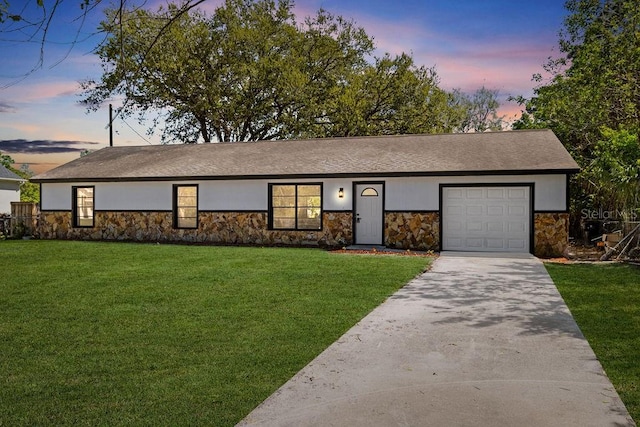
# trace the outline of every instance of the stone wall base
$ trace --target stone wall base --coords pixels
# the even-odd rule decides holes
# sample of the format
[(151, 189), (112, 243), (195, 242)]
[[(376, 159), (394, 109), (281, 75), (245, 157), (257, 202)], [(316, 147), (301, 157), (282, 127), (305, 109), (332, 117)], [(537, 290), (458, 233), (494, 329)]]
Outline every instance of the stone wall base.
[(439, 226), (439, 214), (436, 212), (425, 212), (421, 213), (387, 212), (385, 215), (385, 227), (384, 231), (385, 241), (385, 246), (393, 248), (433, 251), (437, 251), (439, 248), (440, 235)]
[(352, 212), (323, 212), (323, 231), (291, 231), (267, 230), (267, 212), (200, 212), (198, 229), (174, 229), (172, 212), (95, 212), (94, 228), (73, 228), (71, 212), (43, 212), (39, 228), (39, 237), (43, 239), (100, 240), (204, 243), (250, 245), (279, 245), (337, 247), (352, 243)]
[[(319, 231), (292, 231), (268, 230), (267, 212), (200, 212), (198, 229), (173, 229), (172, 212), (96, 212), (94, 228), (73, 228), (72, 223), (72, 213), (67, 211), (48, 212), (41, 213), (37, 236), (43, 239), (102, 240), (204, 243), (241, 245), (342, 247), (353, 243), (353, 216), (351, 212), (323, 212), (323, 229)], [(391, 248), (438, 251), (440, 243), (439, 214), (435, 212), (385, 212), (384, 245)], [(534, 255), (541, 257), (561, 257), (568, 243), (569, 213), (535, 213), (534, 218)]]
[(534, 213), (534, 254), (539, 257), (545, 258), (562, 256), (568, 244), (569, 230), (569, 213)]

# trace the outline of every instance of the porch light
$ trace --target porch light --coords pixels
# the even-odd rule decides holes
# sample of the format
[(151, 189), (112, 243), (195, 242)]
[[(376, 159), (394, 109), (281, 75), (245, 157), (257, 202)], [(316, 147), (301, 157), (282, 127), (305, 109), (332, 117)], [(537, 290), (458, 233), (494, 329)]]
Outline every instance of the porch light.
[(339, 198), (344, 198), (344, 190), (341, 186), (341, 188), (339, 188), (338, 195)]

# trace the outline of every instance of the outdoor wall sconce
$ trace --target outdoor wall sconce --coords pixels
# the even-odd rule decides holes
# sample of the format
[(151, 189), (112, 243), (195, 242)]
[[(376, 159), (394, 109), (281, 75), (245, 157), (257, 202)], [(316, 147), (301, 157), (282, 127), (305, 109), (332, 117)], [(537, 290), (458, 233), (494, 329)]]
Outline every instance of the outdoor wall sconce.
[(339, 198), (344, 198), (344, 190), (341, 186), (341, 188), (339, 188), (338, 195)]

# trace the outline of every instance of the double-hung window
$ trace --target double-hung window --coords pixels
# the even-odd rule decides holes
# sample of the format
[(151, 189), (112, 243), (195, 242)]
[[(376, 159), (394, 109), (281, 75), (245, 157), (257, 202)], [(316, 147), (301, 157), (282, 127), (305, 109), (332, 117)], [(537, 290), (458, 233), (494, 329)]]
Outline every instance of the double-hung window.
[(173, 222), (174, 228), (198, 228), (198, 185), (174, 185), (173, 190)]
[(73, 223), (73, 227), (85, 227), (89, 228), (94, 226), (94, 192), (95, 190), (93, 186), (88, 186), (84, 187), (78, 186), (74, 186), (72, 189), (73, 207), (72, 211)]
[(322, 226), (322, 184), (310, 183), (308, 184), (269, 184), (270, 223), (269, 224), (271, 229), (285, 230), (321, 230)]

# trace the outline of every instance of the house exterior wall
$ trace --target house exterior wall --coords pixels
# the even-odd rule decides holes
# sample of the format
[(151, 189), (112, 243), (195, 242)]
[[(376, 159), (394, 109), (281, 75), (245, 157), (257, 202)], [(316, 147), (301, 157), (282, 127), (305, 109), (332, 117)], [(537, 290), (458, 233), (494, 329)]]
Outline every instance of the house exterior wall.
[[(122, 210), (172, 210), (172, 184), (198, 184), (200, 188), (199, 195), (200, 209), (204, 211), (253, 211), (268, 210), (268, 184), (273, 183), (294, 183), (316, 182), (320, 179), (291, 179), (259, 180), (170, 181), (140, 182), (109, 182), (43, 183), (41, 205), (43, 210), (71, 210), (71, 186), (95, 186), (96, 196), (96, 209), (117, 211)], [(385, 211), (439, 211), (439, 184), (480, 183), (535, 183), (534, 211), (559, 211), (566, 210), (566, 175), (562, 174), (547, 175), (464, 176), (351, 179), (323, 179), (323, 209), (334, 211), (352, 211), (352, 182), (385, 181)], [(336, 196), (340, 187), (344, 189), (345, 197), (341, 199)]]
[[(58, 211), (72, 210), (71, 186), (95, 186), (95, 209), (106, 211), (168, 211), (172, 209), (172, 184), (197, 184), (199, 188), (199, 208), (203, 211), (266, 211), (268, 207), (268, 184), (273, 183), (295, 183), (318, 182), (318, 179), (283, 179), (279, 180), (248, 180), (182, 181), (130, 182), (96, 182), (58, 183), (42, 183), (41, 206), (43, 210)], [(331, 179), (323, 179), (323, 209), (333, 211), (351, 211), (351, 180)], [(341, 199), (337, 197), (339, 188), (344, 188), (345, 196)]]
[(439, 184), (474, 184), (481, 183), (485, 184), (516, 183), (534, 183), (534, 211), (561, 211), (566, 210), (566, 175), (560, 174), (542, 175), (515, 175), (493, 176), (489, 175), (469, 176), (386, 178), (386, 210), (395, 211), (439, 211)]
[[(535, 254), (542, 256), (556, 256), (561, 254), (568, 241), (567, 184), (566, 174), (492, 176), (487, 175), (457, 176), (341, 178), (169, 181), (42, 183), (41, 203), (43, 213), (39, 231), (41, 238), (155, 241), (182, 241), (198, 243), (272, 245), (295, 245), (340, 246), (353, 243), (353, 182), (384, 182), (384, 245), (395, 248), (422, 250), (437, 250), (440, 243), (440, 184), (474, 184), (533, 183), (534, 217), (533, 221)], [(319, 231), (268, 230), (268, 184), (322, 182), (323, 228)], [(173, 184), (198, 184), (199, 225), (197, 229), (174, 229), (172, 220)], [(95, 224), (93, 228), (73, 228), (71, 215), (72, 205), (72, 186), (95, 186)], [(339, 188), (344, 189), (344, 197), (338, 197)]]
[(0, 213), (11, 213), (11, 202), (20, 202), (20, 185), (19, 181), (0, 180)]

